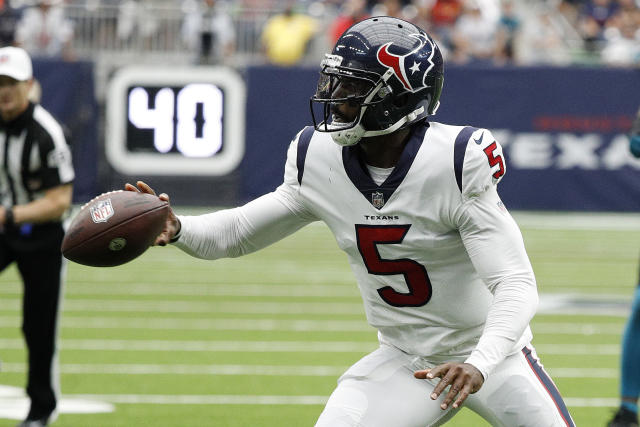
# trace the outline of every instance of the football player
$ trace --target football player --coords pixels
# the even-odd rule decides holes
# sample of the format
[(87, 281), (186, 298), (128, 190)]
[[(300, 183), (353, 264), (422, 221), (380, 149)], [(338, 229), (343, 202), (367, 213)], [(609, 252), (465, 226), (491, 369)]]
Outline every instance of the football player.
[[(165, 231), (155, 240), (160, 246), (171, 242), (193, 256), (210, 259), (239, 256), (264, 248), (314, 221), (323, 221), (333, 233), (340, 248), (346, 253), (361, 292), (368, 322), (378, 330), (380, 347), (344, 372), (317, 422), (318, 427), (363, 426), (405, 427), (442, 425), (466, 405), (494, 426), (575, 426), (556, 386), (544, 370), (531, 343), (532, 335), (529, 324), (538, 303), (536, 283), (519, 228), (501, 201), (495, 188), (507, 170), (502, 148), (488, 129), (447, 125), (428, 120), (437, 111), (443, 83), (443, 60), (438, 46), (425, 31), (406, 21), (389, 17), (375, 17), (359, 22), (346, 31), (322, 62), (317, 91), (310, 101), (314, 125), (303, 129), (290, 144), (281, 187), (241, 207), (198, 216), (169, 216)], [(138, 181), (137, 188), (127, 183), (126, 190), (153, 192), (146, 184)]]
[[(638, 364), (640, 357), (640, 278), (632, 302), (631, 313), (626, 325), (622, 342), (621, 375), (620, 389), (621, 397), (621, 404), (613, 419), (609, 422), (608, 427), (638, 427), (638, 399), (640, 395), (640, 368)], [(640, 111), (639, 109), (630, 133), (630, 150), (634, 156), (640, 158)]]

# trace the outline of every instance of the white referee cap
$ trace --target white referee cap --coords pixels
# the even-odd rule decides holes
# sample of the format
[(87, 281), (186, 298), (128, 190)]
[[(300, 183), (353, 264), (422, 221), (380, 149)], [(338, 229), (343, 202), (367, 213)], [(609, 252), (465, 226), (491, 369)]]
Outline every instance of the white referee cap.
[(32, 64), (29, 54), (24, 49), (17, 47), (4, 47), (0, 49), (0, 75), (8, 76), (16, 80), (23, 81), (29, 80), (33, 77)]

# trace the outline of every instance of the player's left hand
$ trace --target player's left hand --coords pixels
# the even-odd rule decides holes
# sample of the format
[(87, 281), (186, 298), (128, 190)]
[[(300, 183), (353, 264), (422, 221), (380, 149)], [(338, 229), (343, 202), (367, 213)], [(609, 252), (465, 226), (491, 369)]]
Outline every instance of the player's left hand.
[[(170, 206), (169, 208), (169, 212), (165, 226), (162, 232), (155, 240), (154, 245), (165, 246), (170, 243), (173, 238), (180, 230), (181, 226), (180, 222)], [(156, 195), (156, 192), (148, 185), (142, 181), (137, 181), (135, 186), (129, 183), (125, 183), (125, 191), (130, 191)], [(170, 203), (169, 196), (165, 193), (161, 193), (158, 197), (162, 200)]]
[(461, 406), (469, 394), (477, 392), (482, 386), (484, 382), (484, 378), (481, 372), (474, 366), (470, 364), (449, 362), (437, 366), (433, 368), (414, 372), (414, 377), (420, 379), (426, 379), (441, 378), (430, 396), (432, 400), (436, 400), (447, 386), (451, 386), (441, 405), (441, 409), (446, 410), (453, 401), (453, 408), (457, 408)]

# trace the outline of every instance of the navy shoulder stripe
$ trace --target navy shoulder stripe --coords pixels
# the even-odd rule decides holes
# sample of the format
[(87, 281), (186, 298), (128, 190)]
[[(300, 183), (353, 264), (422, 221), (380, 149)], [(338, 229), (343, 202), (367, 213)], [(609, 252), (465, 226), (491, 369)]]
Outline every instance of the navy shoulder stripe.
[(296, 164), (298, 172), (297, 175), (298, 183), (301, 185), (304, 169), (305, 164), (306, 156), (312, 136), (315, 130), (313, 126), (307, 126), (302, 132), (298, 140)]
[(463, 167), (467, 145), (469, 139), (474, 132), (480, 128), (468, 126), (462, 129), (458, 135), (455, 140), (454, 147), (454, 168), (457, 186), (462, 193), (462, 177)]

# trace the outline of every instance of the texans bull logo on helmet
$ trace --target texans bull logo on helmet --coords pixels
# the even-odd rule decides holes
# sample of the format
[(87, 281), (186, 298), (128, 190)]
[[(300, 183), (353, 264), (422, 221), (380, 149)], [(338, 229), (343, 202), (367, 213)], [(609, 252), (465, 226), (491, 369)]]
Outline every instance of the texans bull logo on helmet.
[[(393, 70), (395, 76), (407, 90), (414, 93), (424, 88), (428, 87), (425, 80), (429, 72), (434, 66), (432, 59), (435, 50), (432, 43), (425, 35), (416, 33), (408, 35), (415, 38), (419, 41), (419, 45), (410, 52), (403, 55), (397, 55), (389, 51), (394, 42), (387, 43), (380, 47), (377, 53), (377, 59), (380, 64)], [(430, 54), (427, 58), (416, 55), (421, 52), (426, 45), (430, 46)]]

